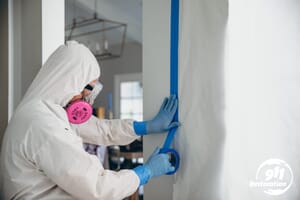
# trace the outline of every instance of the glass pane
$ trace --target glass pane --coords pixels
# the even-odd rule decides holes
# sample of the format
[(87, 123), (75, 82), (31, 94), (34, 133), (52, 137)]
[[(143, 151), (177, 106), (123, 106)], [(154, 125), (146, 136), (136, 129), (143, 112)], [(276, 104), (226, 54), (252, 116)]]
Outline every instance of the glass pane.
[(121, 99), (121, 113), (142, 113), (143, 111), (142, 99)]
[(124, 99), (122, 100), (121, 101), (121, 113), (134, 114), (142, 114), (143, 110), (142, 99)]
[(131, 86), (130, 82), (122, 82), (121, 85), (121, 99), (125, 97), (130, 97), (131, 95)]
[(138, 81), (131, 81), (129, 82), (122, 82), (121, 85), (121, 98), (141, 98), (142, 96), (142, 87), (140, 82)]
[(139, 120), (141, 121), (143, 117), (143, 107), (142, 90), (142, 86), (140, 82), (138, 81), (130, 81), (126, 82), (122, 82), (121, 85), (121, 89), (120, 110), (120, 118), (123, 119), (130, 119)]
[(121, 117), (119, 118), (124, 119), (133, 119), (131, 114), (129, 114), (121, 113)]
[(137, 97), (141, 98), (142, 96), (142, 87), (140, 82), (132, 82), (132, 95), (133, 97)]
[(133, 118), (131, 118), (138, 121), (142, 121), (143, 119), (143, 115), (141, 114), (137, 114), (133, 115)]
[(121, 106), (120, 104), (121, 108), (121, 113), (129, 113), (133, 112), (133, 108), (134, 110), (132, 102), (130, 99), (121, 99)]
[(131, 119), (139, 121), (142, 121), (143, 119), (143, 115), (141, 114), (127, 113), (121, 113), (120, 118), (123, 119)]

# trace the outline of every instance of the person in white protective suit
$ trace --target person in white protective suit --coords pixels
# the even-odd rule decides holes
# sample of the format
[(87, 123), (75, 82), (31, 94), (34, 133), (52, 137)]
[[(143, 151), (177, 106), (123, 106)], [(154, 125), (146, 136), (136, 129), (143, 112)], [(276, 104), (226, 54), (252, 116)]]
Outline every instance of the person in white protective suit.
[(71, 125), (69, 116), (66, 111), (68, 106), (79, 99), (92, 102), (99, 92), (98, 81), (100, 74), (100, 69), (96, 59), (85, 46), (74, 41), (70, 41), (65, 45), (60, 46), (50, 57), (40, 70), (15, 112), (7, 127), (2, 144), (1, 161), (1, 194), (4, 199), (56, 199), (85, 199), (89, 200), (98, 199), (107, 200), (122, 199), (134, 193), (139, 186), (147, 183), (150, 178), (160, 176), (174, 170), (170, 163), (168, 155), (159, 153), (157, 148), (145, 164), (137, 167), (132, 170), (121, 170), (117, 172), (104, 169), (97, 157), (86, 152), (83, 147), (84, 142), (98, 145), (127, 144), (133, 141), (141, 135), (145, 135), (149, 133), (160, 133), (179, 125), (172, 120), (177, 109), (177, 99), (173, 96), (165, 99), (159, 112), (152, 120), (141, 122), (130, 120), (102, 120), (92, 116), (85, 122), (81, 124)]

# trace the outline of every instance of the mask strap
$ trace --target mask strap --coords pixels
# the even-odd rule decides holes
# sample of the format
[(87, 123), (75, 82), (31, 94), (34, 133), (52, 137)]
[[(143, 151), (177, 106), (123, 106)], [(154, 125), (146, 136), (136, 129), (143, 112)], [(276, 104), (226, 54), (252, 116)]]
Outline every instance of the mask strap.
[(93, 89), (93, 87), (89, 84), (85, 86), (85, 89), (92, 91)]

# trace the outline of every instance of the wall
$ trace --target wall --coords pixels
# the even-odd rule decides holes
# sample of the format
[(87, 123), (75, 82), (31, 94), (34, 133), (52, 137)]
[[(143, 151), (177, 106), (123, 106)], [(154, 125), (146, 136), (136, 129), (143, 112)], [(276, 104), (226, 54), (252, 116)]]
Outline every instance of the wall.
[(42, 65), (51, 53), (60, 45), (64, 43), (64, 1), (58, 0), (28, 0), (24, 1), (20, 0), (14, 0), (12, 4), (12, 18), (13, 16), (12, 25), (12, 32), (10, 35), (12, 39), (12, 64), (11, 75), (12, 79), (11, 84), (13, 86), (11, 90), (12, 97), (10, 103), (10, 107), (11, 113), (15, 109)]
[(8, 69), (9, 59), (8, 36), (9, 26), (8, 19), (9, 21), (8, 13), (9, 15), (8, 8), (9, 10), (8, 4), (8, 0), (1, 0), (0, 3), (0, 26), (1, 24), (0, 33), (0, 42), (1, 46), (0, 47), (0, 89), (1, 93), (0, 102), (0, 111), (1, 109), (0, 116), (0, 141), (1, 141), (8, 119)]
[(44, 63), (51, 54), (56, 50), (58, 46), (63, 44), (64, 43), (65, 23), (64, 19), (65, 17), (65, 8), (64, 1), (60, 0), (42, 0), (42, 63)]
[[(169, 95), (169, 30), (170, 0), (152, 0), (150, 1), (143, 1), (143, 68), (144, 114), (144, 119), (149, 119), (155, 115), (159, 109), (159, 108), (164, 97)], [(145, 187), (145, 200), (150, 200), (154, 199), (161, 200), (167, 200), (172, 199), (172, 190), (173, 176), (161, 176), (163, 177), (156, 178), (150, 181)], [(150, 135), (144, 138), (144, 158), (148, 158), (150, 153), (158, 146), (161, 146), (165, 138), (165, 135)]]
[(11, 3), (11, 11), (10, 15), (12, 19), (11, 20), (11, 30), (10, 34), (11, 42), (11, 58), (10, 63), (10, 76), (9, 74), (10, 79), (9, 86), (10, 84), (10, 89), (9, 94), (10, 92), (9, 109), (10, 118), (14, 110), (18, 104), (21, 100), (22, 96), (22, 79), (21, 77), (22, 73), (22, 69), (21, 65), (22, 61), (22, 43), (21, 45), (22, 39), (22, 25), (21, 21), (22, 19), (22, 13), (21, 11), (22, 7), (22, 3), (21, 5), (22, 0), (13, 0), (15, 1), (10, 1)]
[(114, 93), (114, 75), (118, 74), (135, 73), (141, 73), (142, 71), (142, 48), (141, 44), (137, 43), (126, 43), (123, 54), (120, 58), (100, 61), (101, 75), (100, 80), (101, 82), (104, 86), (102, 91), (99, 96), (95, 102), (94, 106), (96, 107), (103, 106), (108, 109), (108, 95), (110, 92)]
[(42, 22), (42, 12), (41, 7), (43, 2), (39, 0), (29, 0), (20, 2), (21, 4), (21, 33), (20, 38), (21, 44), (20, 49), (21, 47), (21, 68), (20, 66), (21, 74), (21, 95), (23, 96), (40, 68), (42, 63), (42, 28), (41, 30)]

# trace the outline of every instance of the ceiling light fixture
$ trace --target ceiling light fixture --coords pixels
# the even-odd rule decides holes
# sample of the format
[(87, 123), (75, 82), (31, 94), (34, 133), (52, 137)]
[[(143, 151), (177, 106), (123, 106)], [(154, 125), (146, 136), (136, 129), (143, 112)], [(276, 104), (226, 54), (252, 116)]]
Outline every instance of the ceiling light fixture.
[(91, 50), (97, 59), (102, 60), (116, 58), (120, 58), (123, 52), (126, 38), (127, 24), (115, 21), (102, 18), (99, 18), (96, 10), (97, 6), (97, 0), (95, 0), (93, 17), (88, 19), (84, 19), (80, 20), (76, 19), (75, 6), (75, 0), (73, 2), (74, 13), (73, 22), (65, 27), (65, 40), (75, 40), (84, 44)]

